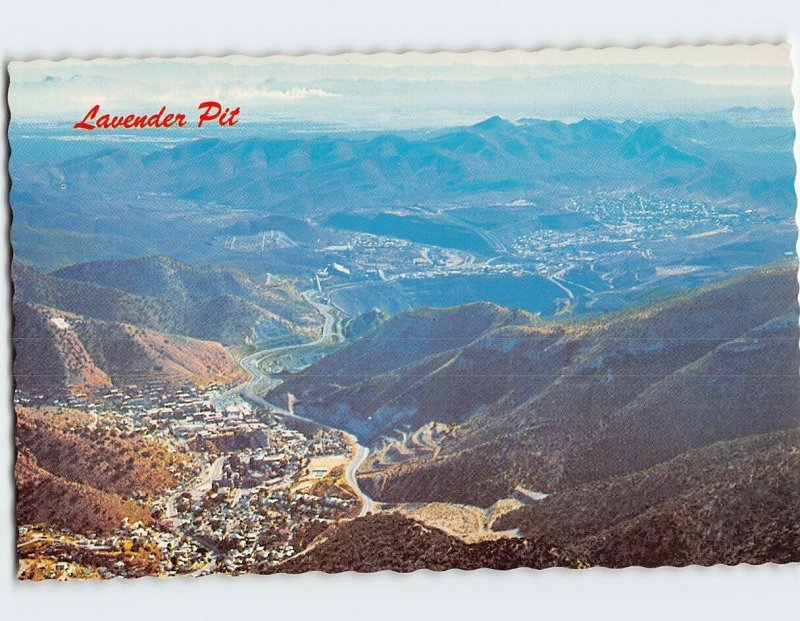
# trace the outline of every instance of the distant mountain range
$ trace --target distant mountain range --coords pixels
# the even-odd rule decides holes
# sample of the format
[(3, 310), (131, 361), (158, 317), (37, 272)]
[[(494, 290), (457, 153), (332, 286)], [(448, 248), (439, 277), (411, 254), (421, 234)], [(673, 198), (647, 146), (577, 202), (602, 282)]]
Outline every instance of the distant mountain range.
[[(269, 394), (268, 399), (283, 403), (293, 393), (298, 413), (349, 430), (377, 449), (358, 480), (376, 499), (392, 502), (448, 501), (485, 506), (510, 495), (517, 486), (549, 493), (608, 477), (639, 471), (711, 443), (796, 427), (800, 422), (800, 387), (795, 377), (800, 364), (796, 269), (793, 264), (784, 268), (765, 268), (622, 313), (557, 323), (483, 303), (444, 310), (420, 310), (398, 315), (296, 375)], [(447, 424), (449, 430), (434, 437), (414, 433), (432, 420)]]
[[(430, 240), (411, 221), (389, 222), (386, 210), (421, 206), (497, 204), (522, 198), (549, 206), (560, 206), (567, 198), (623, 188), (675, 198), (722, 201), (726, 204), (790, 213), (793, 200), (794, 163), (791, 154), (794, 132), (789, 126), (734, 124), (724, 120), (700, 121), (667, 120), (651, 124), (589, 120), (569, 124), (555, 121), (525, 120), (513, 123), (495, 116), (473, 126), (422, 133), (350, 136), (337, 134), (291, 139), (250, 138), (240, 141), (198, 140), (148, 152), (113, 148), (44, 166), (11, 161), (12, 242), (19, 259), (47, 270), (96, 259), (165, 254), (200, 264), (235, 260), (255, 271), (270, 270), (257, 255), (247, 258), (235, 252), (230, 235), (255, 235), (278, 231), (290, 241), (267, 252), (274, 273), (317, 264), (302, 248), (319, 248), (338, 238), (337, 228), (384, 231), (391, 224), (398, 236), (423, 235), (422, 241), (486, 251), (485, 242), (452, 223), (438, 222), (445, 238)], [(359, 213), (359, 222), (337, 220), (336, 212)], [(324, 267), (324, 257), (315, 258)]]

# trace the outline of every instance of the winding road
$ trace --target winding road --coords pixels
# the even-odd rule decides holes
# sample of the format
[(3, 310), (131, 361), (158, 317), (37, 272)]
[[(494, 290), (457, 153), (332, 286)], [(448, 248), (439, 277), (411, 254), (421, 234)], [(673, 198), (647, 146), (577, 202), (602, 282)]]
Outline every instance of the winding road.
[[(361, 501), (362, 507), (358, 516), (362, 517), (374, 511), (374, 503), (372, 499), (361, 490), (356, 478), (357, 471), (369, 455), (369, 449), (356, 443), (354, 445), (355, 449), (352, 459), (345, 471), (345, 476), (346, 480)], [(355, 438), (351, 437), (355, 443)]]
[(346, 480), (362, 504), (359, 518), (374, 511), (374, 501), (360, 488), (356, 476), (357, 471), (369, 455), (369, 449), (359, 444), (355, 436), (347, 432), (298, 415), (289, 409), (283, 408), (267, 401), (256, 393), (258, 385), (270, 377), (259, 368), (260, 361), (267, 357), (278, 357), (286, 354), (336, 343), (342, 340), (341, 328), (334, 315), (332, 306), (313, 299), (314, 290), (303, 292), (302, 297), (324, 317), (322, 335), (313, 342), (261, 350), (240, 360), (239, 364), (250, 377), (247, 381), (234, 389), (245, 399), (258, 406), (269, 409), (285, 418), (293, 418), (326, 429), (342, 433), (351, 443), (354, 449), (352, 457), (345, 471)]

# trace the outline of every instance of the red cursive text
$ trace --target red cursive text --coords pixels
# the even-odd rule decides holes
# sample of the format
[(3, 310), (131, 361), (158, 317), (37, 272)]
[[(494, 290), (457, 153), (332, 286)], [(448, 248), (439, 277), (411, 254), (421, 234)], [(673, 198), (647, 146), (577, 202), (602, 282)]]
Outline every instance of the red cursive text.
[(82, 120), (74, 125), (74, 129), (86, 130), (90, 131), (96, 129), (120, 129), (169, 128), (175, 126), (183, 128), (186, 124), (186, 115), (181, 113), (166, 113), (166, 106), (162, 106), (157, 113), (149, 115), (138, 115), (134, 114), (118, 115), (100, 114), (100, 108), (99, 104), (92, 107), (86, 114)]
[[(81, 121), (74, 124), (74, 129), (87, 131), (98, 130), (169, 128), (175, 127), (182, 128), (187, 125), (187, 114), (167, 112), (166, 106), (162, 106), (160, 110), (153, 114), (115, 114), (101, 113), (100, 105), (96, 104), (90, 108)], [(223, 107), (218, 101), (206, 101), (198, 105), (198, 116), (197, 127), (199, 128), (208, 123), (214, 123), (222, 127), (232, 127), (237, 124), (240, 108)]]

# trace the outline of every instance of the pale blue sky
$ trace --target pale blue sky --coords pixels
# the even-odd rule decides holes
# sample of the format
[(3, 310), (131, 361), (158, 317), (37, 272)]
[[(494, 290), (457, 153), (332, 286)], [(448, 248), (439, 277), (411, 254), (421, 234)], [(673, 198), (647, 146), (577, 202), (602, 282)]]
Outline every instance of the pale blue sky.
[(241, 106), (241, 121), (279, 121), (319, 123), (358, 129), (395, 129), (437, 127), (472, 123), (496, 114), (509, 118), (554, 118), (566, 120), (597, 117), (641, 120), (663, 116), (693, 116), (735, 106), (790, 108), (792, 71), (787, 46), (761, 45), (589, 50), (452, 54), (393, 54), (251, 58), (241, 57), (163, 60), (37, 61), (11, 64), (9, 98), (13, 121), (73, 121), (97, 102), (108, 113), (151, 112), (166, 104), (171, 110), (193, 113), (198, 103), (212, 98), (226, 105)]

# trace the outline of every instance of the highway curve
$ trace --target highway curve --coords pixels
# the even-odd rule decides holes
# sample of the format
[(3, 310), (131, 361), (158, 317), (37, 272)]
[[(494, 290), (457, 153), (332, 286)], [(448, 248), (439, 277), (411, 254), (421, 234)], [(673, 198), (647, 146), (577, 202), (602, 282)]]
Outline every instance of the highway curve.
[(266, 408), (284, 417), (297, 419), (327, 429), (337, 431), (347, 437), (354, 447), (353, 455), (345, 471), (346, 480), (360, 501), (362, 506), (359, 517), (363, 516), (374, 511), (375, 507), (374, 502), (359, 486), (356, 476), (357, 471), (369, 455), (369, 448), (359, 444), (355, 436), (343, 430), (334, 428), (298, 415), (291, 411), (268, 402), (255, 392), (258, 385), (268, 377), (259, 367), (259, 361), (268, 356), (278, 356), (303, 349), (324, 346), (341, 340), (341, 330), (333, 316), (331, 306), (312, 299), (313, 291), (307, 291), (302, 294), (306, 301), (322, 314), (324, 321), (322, 335), (317, 340), (305, 344), (285, 346), (261, 350), (241, 359), (239, 363), (250, 378), (235, 389), (243, 398), (260, 407)]

